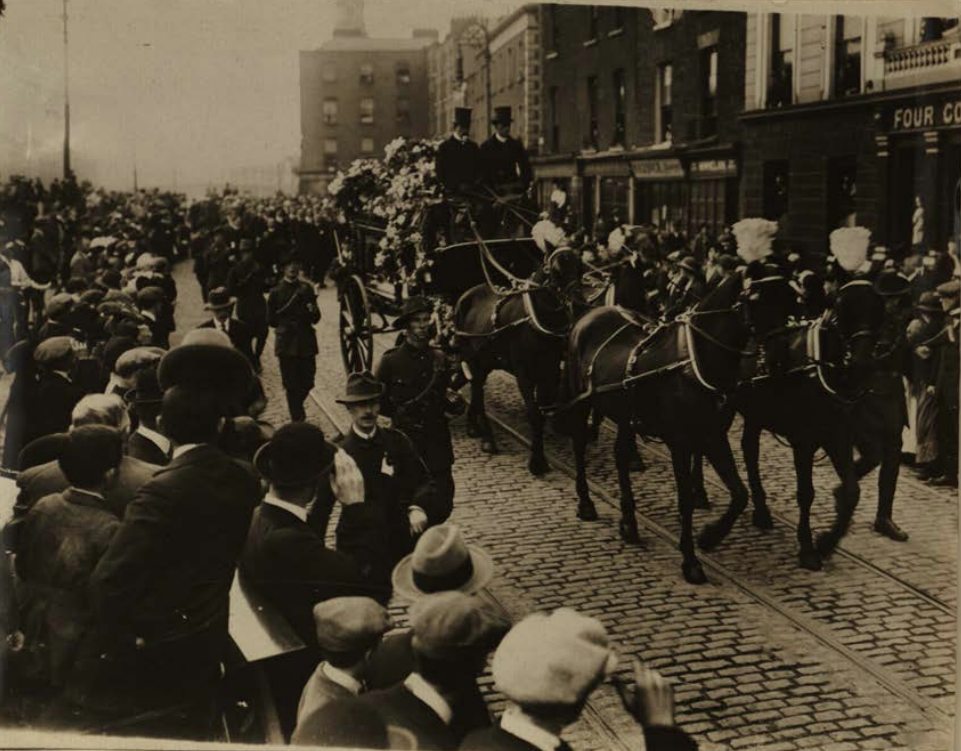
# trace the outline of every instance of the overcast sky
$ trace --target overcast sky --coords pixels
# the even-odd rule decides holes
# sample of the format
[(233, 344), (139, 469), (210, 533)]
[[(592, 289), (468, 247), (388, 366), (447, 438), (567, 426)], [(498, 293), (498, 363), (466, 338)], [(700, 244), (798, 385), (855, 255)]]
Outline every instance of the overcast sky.
[[(74, 170), (83, 178), (115, 188), (131, 188), (135, 160), (140, 186), (191, 188), (224, 181), (239, 169), (253, 167), (274, 174), (282, 160), (299, 158), (298, 50), (315, 48), (330, 37), (335, 8), (332, 0), (68, 0), (70, 55), (71, 146)], [(63, 134), (63, 49), (61, 0), (8, 0), (6, 14), (0, 21), (0, 179), (15, 171), (53, 178), (61, 171)], [(519, 0), (366, 0), (366, 22), (369, 35), (410, 37), (413, 27), (447, 29), (452, 16), (484, 9), (493, 17), (519, 6)]]
[[(235, 179), (239, 168), (256, 168), (269, 177), (281, 170), (289, 182), (289, 163), (299, 158), (298, 50), (315, 48), (330, 38), (335, 0), (69, 0), (70, 82), (73, 168), (82, 178), (113, 188), (131, 188), (135, 162), (140, 184), (202, 192), (205, 186)], [(16, 171), (49, 179), (61, 173), (63, 132), (63, 44), (60, 0), (7, 0), (7, 13), (0, 21), (0, 179)], [(453, 16), (480, 12), (493, 18), (516, 8), (522, 0), (366, 0), (366, 22), (369, 35), (409, 37), (414, 27), (436, 28), (444, 35)], [(905, 13), (908, 4), (894, 0), (812, 4), (806, 0), (771, 0), (776, 8), (813, 12)], [(957, 0), (911, 1), (910, 12), (945, 16), (958, 11)], [(680, 7), (751, 8), (745, 0), (677, 0)]]

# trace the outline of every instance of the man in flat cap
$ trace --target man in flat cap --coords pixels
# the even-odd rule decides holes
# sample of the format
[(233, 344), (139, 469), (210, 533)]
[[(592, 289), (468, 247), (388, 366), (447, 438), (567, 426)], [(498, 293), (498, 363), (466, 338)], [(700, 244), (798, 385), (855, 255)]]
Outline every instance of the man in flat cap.
[(135, 378), (135, 387), (128, 392), (125, 397), (130, 406), (131, 413), (137, 417), (137, 426), (128, 441), (128, 455), (155, 466), (166, 466), (170, 461), (172, 450), (171, 442), (163, 433), (159, 425), (163, 393), (159, 384), (156, 364), (151, 364), (137, 372)]
[(314, 326), (320, 321), (320, 312), (316, 302), (316, 293), (312, 285), (300, 279), (302, 263), (296, 256), (290, 255), (283, 264), (283, 278), (269, 293), (267, 301), (267, 317), (269, 325), (275, 329), (275, 353), (278, 357), (283, 385), (287, 400), (291, 421), (303, 421), (306, 417), (304, 402), (314, 384), (318, 347)]
[(164, 311), (166, 300), (163, 290), (156, 286), (148, 286), (136, 291), (136, 304), (141, 317), (145, 319), (151, 333), (151, 345), (165, 348), (169, 347), (169, 337), (170, 331), (164, 320)]
[[(369, 576), (389, 590), (391, 573), (396, 563), (413, 550), (415, 540), (427, 527), (435, 503), (436, 490), (427, 468), (408, 437), (399, 430), (377, 426), (384, 386), (368, 371), (349, 375), (345, 394), (336, 400), (347, 407), (352, 419), (351, 429), (338, 442), (339, 446), (354, 459), (364, 478), (364, 504), (367, 512), (361, 517), (341, 517), (336, 530), (338, 550), (352, 556), (369, 568)], [(315, 509), (315, 517), (325, 514), (332, 504), (330, 489), (322, 486)]]
[(199, 324), (198, 328), (212, 328), (227, 334), (233, 346), (245, 356), (254, 366), (256, 362), (252, 348), (252, 340), (253, 336), (247, 324), (233, 316), (236, 300), (225, 287), (218, 287), (210, 290), (207, 301), (204, 308), (212, 313), (213, 317), (203, 323)]
[(446, 750), (456, 749), (462, 739), (455, 729), (459, 727), (456, 709), (463, 686), (472, 684), (482, 671), (488, 654), (498, 643), (509, 627), (509, 622), (481, 599), (458, 592), (446, 592), (428, 596), (415, 603), (410, 614), (416, 669), (403, 683), (388, 689), (372, 691), (353, 699), (333, 701), (314, 714), (300, 731), (302, 738), (323, 737), (326, 727), (337, 714), (342, 702), (353, 702), (374, 709), (386, 725), (400, 728), (414, 738), (414, 748)]
[(932, 485), (958, 487), (958, 464), (959, 382), (959, 323), (961, 319), (961, 282), (956, 278), (937, 286), (936, 291), (945, 315), (944, 325), (934, 344), (937, 369), (935, 377), (934, 392), (939, 407), (936, 425), (940, 453), (942, 457), (943, 472), (931, 480)]
[[(579, 718), (592, 692), (611, 675), (617, 661), (602, 622), (563, 607), (550, 614), (536, 613), (516, 624), (498, 646), (491, 664), (496, 688), (508, 698), (509, 704), (499, 721), (492, 727), (476, 731), (466, 738), (460, 747), (464, 751), (570, 751), (571, 747), (560, 737), (564, 729)], [(645, 669), (635, 661), (635, 683), (633, 690), (617, 685), (625, 706), (642, 727), (646, 748), (652, 751), (694, 751), (698, 746), (687, 734), (674, 726), (672, 691), (656, 672)]]
[(302, 693), (297, 715), (298, 725), (302, 724), (315, 712), (332, 701), (359, 695), (364, 690), (369, 655), (392, 625), (386, 608), (369, 597), (339, 597), (317, 604), (313, 610), (317, 643), (324, 658), (306, 684)]
[(447, 519), (452, 511), (455, 489), (452, 471), (454, 460), (453, 447), (448, 424), (448, 415), (463, 412), (463, 399), (450, 389), (451, 377), (444, 352), (430, 344), (433, 305), (427, 297), (415, 296), (406, 300), (401, 314), (395, 321), (395, 327), (404, 329), (404, 341), (398, 346), (388, 350), (382, 356), (374, 376), (385, 386), (380, 406), (383, 414), (391, 418), (395, 428), (403, 432), (417, 448), (432, 476), (436, 487), (436, 501), (431, 519), (434, 524)]
[(48, 300), (44, 310), (45, 320), (38, 332), (38, 337), (40, 341), (56, 336), (73, 336), (74, 329), (69, 319), (70, 314), (74, 307), (75, 301), (73, 295), (66, 293), (58, 293)]
[(77, 403), (84, 395), (84, 388), (75, 381), (73, 371), (75, 360), (75, 340), (67, 336), (56, 336), (41, 342), (34, 351), (33, 357), (40, 374), (36, 400), (31, 409), (27, 427), (28, 434), (25, 442), (47, 435), (66, 431), (70, 424), (72, 411)]

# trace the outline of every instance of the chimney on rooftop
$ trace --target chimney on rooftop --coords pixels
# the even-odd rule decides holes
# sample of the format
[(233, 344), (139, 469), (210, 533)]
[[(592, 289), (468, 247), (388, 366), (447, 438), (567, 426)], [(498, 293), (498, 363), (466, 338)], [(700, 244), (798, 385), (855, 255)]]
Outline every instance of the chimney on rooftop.
[(367, 36), (364, 20), (364, 9), (363, 0), (336, 0), (336, 16), (333, 37), (363, 37)]

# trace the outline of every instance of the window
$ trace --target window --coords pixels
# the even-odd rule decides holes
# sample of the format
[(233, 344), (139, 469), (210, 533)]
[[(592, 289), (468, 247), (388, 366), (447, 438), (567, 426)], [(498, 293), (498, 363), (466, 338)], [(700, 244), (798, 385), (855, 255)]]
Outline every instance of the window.
[(396, 69), (396, 85), (399, 87), (407, 87), (411, 82), (411, 77), (410, 68), (407, 63), (399, 63)]
[(324, 140), (324, 153), (328, 155), (334, 154), (338, 154), (338, 143), (337, 139), (332, 138), (328, 138)]
[(338, 121), (338, 102), (336, 98), (325, 98), (322, 104), (323, 122), (328, 125), (336, 125)]
[(553, 152), (559, 152), (560, 148), (560, 134), (559, 119), (557, 113), (557, 101), (558, 87), (550, 87), (549, 92), (550, 131), (550, 147)]
[(789, 162), (784, 160), (765, 161), (763, 171), (763, 181), (764, 185), (763, 200), (763, 213), (765, 218), (776, 221), (780, 221), (788, 211), (789, 205)]
[(588, 14), (588, 39), (598, 39), (600, 10), (599, 6), (595, 5), (591, 5), (587, 10)]
[(598, 115), (599, 97), (597, 77), (592, 76), (587, 79), (587, 95), (589, 119), (588, 128), (588, 132), (585, 138), (585, 146), (592, 148), (597, 149), (599, 144), (599, 130)]
[(325, 164), (329, 172), (336, 172), (339, 166), (338, 159), (336, 155), (326, 155), (325, 158)]
[(360, 99), (360, 124), (374, 124), (374, 99), (368, 97)]
[(701, 96), (702, 100), (701, 117), (701, 138), (715, 135), (717, 131), (717, 91), (718, 53), (715, 47), (703, 49), (700, 54)]
[(410, 125), (411, 120), (410, 101), (408, 97), (398, 97), (396, 104), (396, 120), (399, 125)]
[(828, 222), (830, 230), (847, 226), (857, 226), (857, 158), (852, 156), (829, 158), (827, 173)]
[(373, 138), (363, 138), (361, 141), (361, 152), (368, 154), (373, 153), (375, 149), (375, 143)]
[(322, 80), (326, 83), (331, 83), (336, 82), (337, 78), (337, 69), (333, 66), (328, 65), (323, 67), (322, 74)]
[(656, 129), (658, 142), (673, 141), (672, 128), (672, 87), (673, 69), (671, 63), (665, 63), (658, 66), (657, 97), (657, 125)]
[(944, 38), (946, 32), (957, 28), (959, 22), (959, 18), (949, 18), (923, 17), (921, 20), (920, 37), (922, 42), (939, 40)]
[(362, 64), (360, 67), (359, 81), (361, 85), (373, 85), (374, 81), (374, 68), (372, 64)]
[(834, 83), (834, 90), (837, 96), (842, 96), (861, 93), (861, 53), (862, 49), (861, 38), (862, 22), (860, 18), (849, 16), (837, 16), (836, 21)]
[(615, 145), (626, 146), (626, 93), (627, 89), (625, 79), (625, 74), (623, 69), (614, 70), (613, 77), (614, 105), (614, 130), (612, 142)]
[(791, 104), (793, 100), (793, 88), (794, 44), (795, 38), (796, 16), (776, 14), (772, 16), (771, 51), (771, 66), (768, 93), (768, 105), (773, 106), (781, 106)]

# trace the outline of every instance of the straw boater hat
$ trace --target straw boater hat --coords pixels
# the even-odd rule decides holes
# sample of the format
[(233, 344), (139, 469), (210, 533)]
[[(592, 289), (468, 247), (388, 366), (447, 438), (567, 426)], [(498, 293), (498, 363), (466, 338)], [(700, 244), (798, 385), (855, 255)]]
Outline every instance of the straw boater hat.
[(392, 583), (395, 593), (402, 597), (413, 600), (429, 594), (444, 591), (476, 592), (486, 585), (493, 576), (493, 562), (489, 554), (481, 548), (467, 544), (458, 526), (450, 522), (427, 529), (418, 541), (413, 553), (405, 557), (395, 566), (392, 576)]
[(777, 222), (759, 218), (748, 218), (741, 220), (733, 225), (732, 229), (737, 242), (737, 254), (747, 263), (759, 261), (773, 253), (773, 239), (778, 230)]
[(870, 230), (863, 227), (844, 227), (832, 231), (829, 237), (831, 251), (840, 267), (846, 271), (851, 272), (857, 271), (863, 267), (867, 261), (867, 252), (871, 234)]

